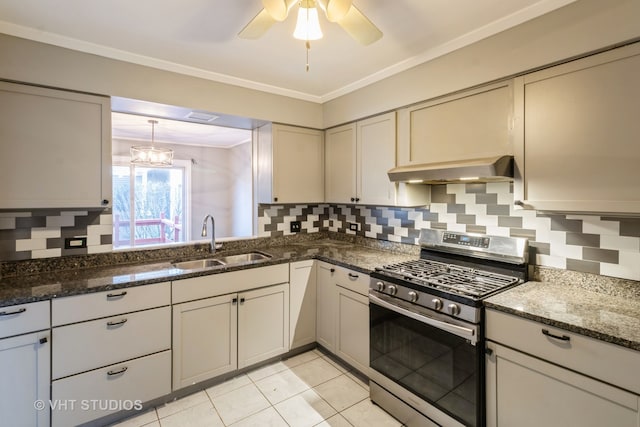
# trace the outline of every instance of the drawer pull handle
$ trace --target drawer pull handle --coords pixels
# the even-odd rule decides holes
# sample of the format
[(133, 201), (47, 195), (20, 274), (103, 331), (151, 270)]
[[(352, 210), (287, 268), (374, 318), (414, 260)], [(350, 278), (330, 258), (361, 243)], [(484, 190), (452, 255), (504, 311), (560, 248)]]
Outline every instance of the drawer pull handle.
[(107, 325), (108, 327), (121, 325), (127, 322), (128, 319), (126, 318), (124, 318), (118, 321), (111, 321), (107, 322)]
[(107, 375), (112, 376), (122, 374), (126, 371), (127, 371), (128, 367), (125, 366), (118, 370), (114, 370), (110, 371), (107, 372)]
[(353, 279), (356, 279), (360, 276), (359, 275), (351, 273), (349, 273), (348, 276)]
[(127, 291), (123, 291), (119, 293), (111, 293), (106, 295), (107, 298), (117, 298), (124, 297), (127, 293)]
[(546, 329), (542, 329), (542, 332), (544, 335), (549, 337), (555, 339), (568, 342), (570, 341), (570, 337), (566, 335), (557, 335), (553, 334)]
[(0, 312), (0, 316), (8, 316), (20, 314), (26, 312), (27, 309), (23, 307), (23, 308), (18, 309), (13, 311), (6, 311)]

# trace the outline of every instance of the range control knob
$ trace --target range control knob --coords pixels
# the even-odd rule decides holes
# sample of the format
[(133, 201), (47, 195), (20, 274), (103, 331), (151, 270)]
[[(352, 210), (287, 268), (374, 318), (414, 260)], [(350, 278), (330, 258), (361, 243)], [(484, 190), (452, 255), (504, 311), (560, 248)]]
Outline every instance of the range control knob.
[(396, 295), (397, 293), (397, 287), (393, 285), (389, 285), (391, 286), (388, 286), (388, 293), (391, 295)]
[(441, 300), (437, 298), (432, 299), (432, 301), (434, 305), (434, 309), (438, 311), (439, 311), (443, 308), (443, 304)]
[(411, 291), (408, 293), (409, 299), (411, 302), (416, 302), (418, 299), (418, 294), (416, 292), (412, 291)]
[(453, 304), (453, 303), (448, 305), (448, 310), (451, 315), (458, 315), (460, 312), (460, 308), (457, 304)]
[(385, 284), (383, 282), (379, 281), (376, 283), (376, 287), (379, 292), (383, 292), (385, 289)]

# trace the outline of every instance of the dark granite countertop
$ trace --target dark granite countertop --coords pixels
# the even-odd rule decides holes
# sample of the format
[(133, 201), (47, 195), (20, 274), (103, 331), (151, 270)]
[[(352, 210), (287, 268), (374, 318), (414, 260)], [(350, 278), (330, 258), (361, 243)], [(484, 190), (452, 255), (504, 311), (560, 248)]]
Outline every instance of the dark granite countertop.
[[(229, 265), (197, 270), (184, 270), (175, 268), (169, 260), (131, 264), (84, 268), (70, 268), (58, 271), (49, 271), (31, 274), (20, 274), (0, 279), (0, 307), (54, 298), (108, 290), (220, 273), (244, 269), (308, 259), (318, 259), (369, 274), (376, 266), (413, 259), (418, 255), (406, 251), (363, 246), (350, 242), (331, 239), (315, 239), (296, 242), (285, 242), (279, 245), (253, 244), (249, 240), (239, 246), (230, 244), (231, 249), (218, 252), (216, 255), (200, 254), (198, 257), (213, 257), (256, 250), (271, 255), (270, 259), (263, 261)], [(192, 259), (197, 257), (182, 257), (181, 259)]]
[(535, 277), (543, 281), (531, 281), (491, 297), (484, 301), (486, 307), (512, 314), (614, 344), (640, 351), (640, 282), (605, 277), (564, 271), (557, 271), (542, 277)]

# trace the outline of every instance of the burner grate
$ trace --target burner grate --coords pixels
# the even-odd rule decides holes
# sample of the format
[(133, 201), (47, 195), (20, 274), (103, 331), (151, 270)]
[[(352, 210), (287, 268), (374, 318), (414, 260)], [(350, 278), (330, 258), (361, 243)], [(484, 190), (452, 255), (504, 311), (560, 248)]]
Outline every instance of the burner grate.
[(378, 269), (382, 273), (421, 285), (476, 299), (482, 298), (498, 290), (517, 283), (519, 278), (476, 269), (424, 259), (418, 259), (384, 266)]

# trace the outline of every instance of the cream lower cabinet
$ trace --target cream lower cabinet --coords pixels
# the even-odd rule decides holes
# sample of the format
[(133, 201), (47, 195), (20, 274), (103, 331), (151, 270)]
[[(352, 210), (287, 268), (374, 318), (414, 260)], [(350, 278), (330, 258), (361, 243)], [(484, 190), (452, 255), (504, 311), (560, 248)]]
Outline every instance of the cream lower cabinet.
[(336, 269), (334, 265), (322, 261), (318, 261), (317, 266), (317, 283), (316, 296), (317, 300), (316, 331), (316, 339), (319, 344), (331, 352), (335, 352), (336, 332), (336, 298), (335, 275)]
[(486, 358), (487, 416), (487, 426), (558, 427), (570, 426), (591, 427), (607, 426), (626, 427), (638, 427), (640, 423), (640, 397), (637, 390), (640, 386), (640, 353), (634, 351), (512, 316), (487, 310), (487, 322), (488, 354)]
[(317, 341), (324, 347), (358, 370), (366, 374), (369, 368), (369, 304), (368, 297), (369, 275), (323, 262), (318, 262), (317, 269), (317, 297), (318, 301), (317, 314)]
[(173, 304), (173, 391), (259, 362), (287, 352), (289, 348), (289, 264), (281, 264), (174, 281), (172, 285)]
[(316, 307), (316, 269), (316, 261), (312, 260), (297, 261), (290, 264), (290, 348), (293, 349), (316, 341), (316, 316), (317, 312)]
[[(0, 425), (45, 427), (49, 426), (50, 414), (49, 409), (50, 389), (50, 346), (49, 301), (0, 308), (0, 358)], [(41, 402), (43, 407), (35, 407)], [(22, 335), (14, 336), (17, 332)]]
[(111, 291), (59, 298), (52, 301), (52, 383), (51, 387), (52, 403), (52, 427), (77, 425), (95, 420), (123, 410), (139, 410), (143, 403), (171, 393), (171, 332), (170, 283), (161, 283)]

